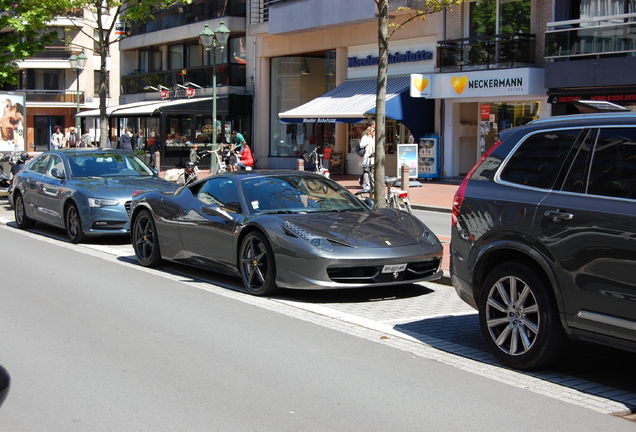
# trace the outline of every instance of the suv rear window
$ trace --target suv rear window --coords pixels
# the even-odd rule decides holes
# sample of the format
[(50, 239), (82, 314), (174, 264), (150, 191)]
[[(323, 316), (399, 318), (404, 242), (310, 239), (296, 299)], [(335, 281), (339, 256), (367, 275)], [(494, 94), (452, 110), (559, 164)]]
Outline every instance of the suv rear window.
[(500, 175), (501, 180), (530, 187), (545, 189), (551, 189), (572, 147), (582, 130), (578, 128), (573, 130), (543, 131), (530, 136), (523, 141), (505, 165)]

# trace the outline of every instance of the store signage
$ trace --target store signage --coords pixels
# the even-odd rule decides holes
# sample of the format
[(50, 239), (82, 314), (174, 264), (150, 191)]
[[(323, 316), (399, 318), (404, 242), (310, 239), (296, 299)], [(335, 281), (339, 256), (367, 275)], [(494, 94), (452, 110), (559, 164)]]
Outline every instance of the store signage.
[[(433, 53), (429, 51), (423, 50), (412, 52), (410, 50), (403, 53), (397, 52), (394, 54), (389, 54), (388, 59), (388, 64), (400, 63), (424, 61), (433, 59)], [(374, 66), (379, 64), (379, 57), (368, 55), (364, 58), (352, 57), (348, 57), (348, 67)]]
[(517, 68), (513, 69), (507, 69), (484, 71), (467, 72), (460, 74), (436, 74), (434, 78), (434, 85), (432, 91), (432, 98), (483, 97), (492, 97), (546, 94), (546, 90), (544, 86), (544, 70), (537, 68)]
[(480, 113), (481, 111), (481, 119), (484, 120), (489, 120), (491, 111), (490, 109), (490, 105), (486, 104), (483, 104), (482, 103)]
[(558, 96), (552, 95), (548, 97), (548, 102), (553, 104), (558, 103), (570, 103), (576, 100), (590, 100), (612, 102), (632, 102), (636, 101), (636, 94), (632, 93), (625, 93), (623, 94), (610, 94), (600, 95), (586, 96), (576, 95)]
[[(407, 76), (411, 74), (431, 74), (435, 72), (435, 60), (437, 41), (435, 36), (420, 37), (396, 41), (391, 41), (388, 57), (388, 76)], [(347, 79), (359, 79), (377, 77), (377, 71), (379, 60), (378, 43), (349, 47), (347, 51)]]
[(303, 118), (303, 123), (336, 123), (338, 119), (332, 118)]
[(425, 97), (430, 97), (432, 89), (433, 76), (429, 75), (415, 74), (410, 74), (410, 96), (418, 98)]
[(181, 89), (183, 88), (175, 88), (177, 89), (160, 90), (160, 96), (162, 99), (171, 98), (180, 98), (187, 97), (189, 98), (195, 96), (195, 89), (191, 88)]

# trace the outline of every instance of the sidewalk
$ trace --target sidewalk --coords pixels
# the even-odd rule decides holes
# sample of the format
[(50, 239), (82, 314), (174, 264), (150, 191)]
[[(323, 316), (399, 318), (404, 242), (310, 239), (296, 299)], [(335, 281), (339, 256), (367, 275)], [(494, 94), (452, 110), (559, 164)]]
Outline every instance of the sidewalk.
[[(450, 213), (452, 207), (453, 197), (461, 182), (461, 179), (447, 179), (436, 181), (426, 181), (426, 179), (419, 179), (416, 183), (412, 180), (410, 184), (419, 183), (419, 187), (409, 186), (409, 199), (411, 206), (415, 209), (439, 211)], [(357, 175), (332, 175), (331, 178), (354, 193), (361, 188), (359, 184)]]

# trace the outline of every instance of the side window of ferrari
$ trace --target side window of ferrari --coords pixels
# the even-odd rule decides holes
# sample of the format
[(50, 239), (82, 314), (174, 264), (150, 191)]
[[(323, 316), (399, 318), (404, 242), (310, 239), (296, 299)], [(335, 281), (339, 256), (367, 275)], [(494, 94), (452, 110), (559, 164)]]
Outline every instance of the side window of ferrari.
[(232, 179), (225, 178), (214, 178), (209, 180), (202, 186), (197, 195), (198, 199), (207, 204), (217, 204), (231, 211), (237, 212), (240, 206), (239, 204), (238, 191), (236, 184)]

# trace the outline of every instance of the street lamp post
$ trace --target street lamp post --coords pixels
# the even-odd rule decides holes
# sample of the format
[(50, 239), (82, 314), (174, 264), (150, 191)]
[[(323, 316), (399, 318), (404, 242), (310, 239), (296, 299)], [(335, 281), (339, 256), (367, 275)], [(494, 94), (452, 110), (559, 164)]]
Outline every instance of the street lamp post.
[[(87, 61), (87, 57), (84, 53), (84, 50), (78, 55), (73, 54), (68, 60), (70, 64), (72, 69), (76, 72), (76, 78), (77, 88), (76, 92), (77, 114), (81, 113), (80, 112), (80, 98), (79, 79), (79, 75), (82, 69), (83, 70), (85, 66)], [(76, 115), (76, 133), (80, 134), (80, 130), (81, 122), (80, 117)]]
[[(217, 106), (216, 73), (216, 50), (219, 49), (222, 51), (229, 38), (230, 31), (224, 24), (222, 20), (219, 27), (213, 32), (209, 29), (207, 22), (204, 28), (199, 34), (201, 43), (207, 51), (212, 53), (212, 61), (213, 65), (212, 72), (213, 101), (212, 124), (213, 131), (212, 144), (212, 152), (216, 152), (218, 148), (216, 124)], [(216, 155), (211, 155), (211, 162), (210, 171), (212, 174), (216, 173), (217, 160)]]

